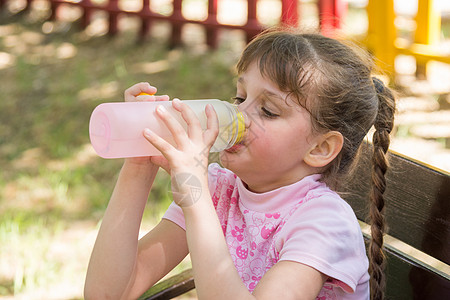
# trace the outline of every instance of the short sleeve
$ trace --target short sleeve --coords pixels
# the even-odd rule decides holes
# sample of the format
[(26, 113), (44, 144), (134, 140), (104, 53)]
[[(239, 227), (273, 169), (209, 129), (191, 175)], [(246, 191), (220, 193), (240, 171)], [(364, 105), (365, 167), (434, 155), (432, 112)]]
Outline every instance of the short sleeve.
[[(169, 220), (173, 222), (185, 230), (185, 222), (184, 215), (181, 208), (176, 204), (173, 201), (163, 216), (163, 219)], [(216, 163), (213, 163), (208, 166), (208, 180), (209, 190), (211, 193), (215, 190), (217, 183), (217, 179), (218, 175), (222, 168)]]
[(345, 292), (350, 293), (354, 292), (359, 282), (368, 280), (368, 263), (361, 231), (356, 218), (350, 206), (336, 194), (329, 192), (317, 198), (313, 198), (299, 206), (289, 218), (281, 230), (276, 242), (277, 249), (279, 249), (280, 261), (295, 261), (312, 267), (330, 277), (334, 283), (342, 288)]

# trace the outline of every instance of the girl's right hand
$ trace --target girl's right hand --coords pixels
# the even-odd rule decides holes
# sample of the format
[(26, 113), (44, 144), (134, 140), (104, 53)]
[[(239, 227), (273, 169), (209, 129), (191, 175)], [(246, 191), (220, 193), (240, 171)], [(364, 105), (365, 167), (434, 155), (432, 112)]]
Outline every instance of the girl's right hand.
[[(151, 85), (147, 82), (141, 82), (136, 84), (125, 90), (124, 95), (125, 102), (130, 102), (153, 101), (169, 101), (169, 95), (162, 95), (156, 96), (157, 88)], [(126, 158), (125, 161), (129, 163), (144, 165), (146, 164), (151, 165), (152, 163), (159, 166), (163, 168), (169, 173), (168, 165), (166, 161), (163, 156), (155, 156), (153, 157), (144, 157)]]

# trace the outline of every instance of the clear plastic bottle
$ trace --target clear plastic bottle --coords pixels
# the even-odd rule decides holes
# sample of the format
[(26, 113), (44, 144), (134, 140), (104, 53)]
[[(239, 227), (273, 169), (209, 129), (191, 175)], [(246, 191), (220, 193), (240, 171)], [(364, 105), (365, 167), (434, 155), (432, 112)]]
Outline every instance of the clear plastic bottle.
[[(143, 135), (143, 130), (147, 127), (173, 145), (175, 145), (172, 135), (163, 122), (155, 115), (155, 110), (158, 105), (163, 105), (186, 129), (186, 124), (180, 113), (173, 108), (171, 101), (158, 101), (154, 102), (125, 102), (103, 103), (95, 108), (90, 118), (89, 131), (91, 143), (97, 154), (104, 158), (119, 158), (161, 155), (159, 151), (146, 140)], [(206, 100), (188, 100), (182, 101), (191, 107), (199, 119), (203, 130), (206, 130), (206, 119), (205, 108), (207, 104), (213, 105), (219, 119), (219, 132), (218, 136), (210, 152), (218, 152), (231, 147), (242, 140), (245, 129), (244, 116), (235, 105), (215, 99)]]

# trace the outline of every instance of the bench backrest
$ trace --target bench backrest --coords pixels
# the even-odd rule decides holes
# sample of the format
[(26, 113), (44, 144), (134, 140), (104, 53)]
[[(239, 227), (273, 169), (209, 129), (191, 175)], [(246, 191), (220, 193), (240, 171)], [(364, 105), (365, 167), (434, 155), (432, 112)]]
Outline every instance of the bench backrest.
[[(386, 207), (385, 212), (389, 235), (385, 240), (385, 245), (387, 256), (387, 265), (386, 270), (387, 280), (386, 295), (388, 299), (450, 299), (450, 174), (430, 167), (390, 151), (389, 158), (391, 167), (387, 174), (387, 186), (385, 196)], [(363, 221), (367, 220), (368, 210), (368, 196), (371, 172), (369, 160), (372, 154), (371, 145), (364, 145), (361, 162), (356, 170), (355, 179), (350, 185), (343, 196), (353, 208), (359, 220)], [(365, 232), (365, 239), (370, 238), (369, 232)]]

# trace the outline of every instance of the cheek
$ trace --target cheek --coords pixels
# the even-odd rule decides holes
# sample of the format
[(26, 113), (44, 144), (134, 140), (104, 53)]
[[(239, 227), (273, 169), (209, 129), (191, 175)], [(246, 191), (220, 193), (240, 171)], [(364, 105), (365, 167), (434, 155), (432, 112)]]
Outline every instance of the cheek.
[(294, 128), (287, 125), (279, 130), (268, 130), (259, 132), (255, 131), (253, 137), (251, 148), (256, 151), (260, 155), (265, 157), (274, 158), (282, 160), (286, 158), (296, 160), (296, 158), (301, 158), (310, 147), (309, 138), (309, 130), (302, 128)]
[(278, 157), (281, 153), (279, 152), (283, 150), (286, 139), (286, 137), (278, 132), (274, 131), (264, 130), (257, 131), (255, 130), (249, 135), (250, 141), (250, 148), (253, 153), (259, 156), (268, 157)]

